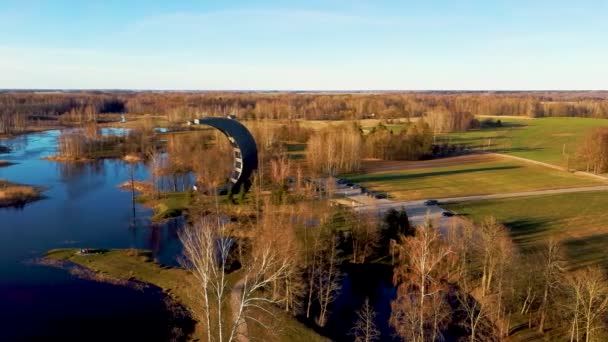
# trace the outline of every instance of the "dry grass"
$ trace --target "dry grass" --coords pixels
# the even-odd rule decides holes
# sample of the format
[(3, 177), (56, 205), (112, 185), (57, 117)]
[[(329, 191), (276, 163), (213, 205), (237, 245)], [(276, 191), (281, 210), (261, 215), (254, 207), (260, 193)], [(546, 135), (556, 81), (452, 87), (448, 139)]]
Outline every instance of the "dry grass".
[(148, 182), (138, 181), (134, 181), (132, 185), (130, 180), (125, 182), (121, 183), (118, 187), (124, 190), (129, 190), (133, 189), (136, 191), (141, 193), (152, 194), (154, 193), (154, 188), (152, 184)]
[(140, 155), (132, 153), (126, 155), (121, 159), (124, 161), (128, 163), (138, 163), (142, 161), (143, 161), (143, 159), (141, 155)]
[(60, 162), (87, 162), (92, 160), (94, 159), (86, 158), (78, 158), (70, 157), (59, 155), (52, 155), (54, 156), (49, 156), (41, 158), (43, 160), (53, 161)]
[(0, 207), (16, 206), (24, 204), (41, 198), (40, 190), (30, 186), (21, 185), (13, 184), (3, 180), (0, 180)]
[(0, 167), (6, 167), (14, 164), (14, 163), (7, 161), (3, 160), (0, 160)]

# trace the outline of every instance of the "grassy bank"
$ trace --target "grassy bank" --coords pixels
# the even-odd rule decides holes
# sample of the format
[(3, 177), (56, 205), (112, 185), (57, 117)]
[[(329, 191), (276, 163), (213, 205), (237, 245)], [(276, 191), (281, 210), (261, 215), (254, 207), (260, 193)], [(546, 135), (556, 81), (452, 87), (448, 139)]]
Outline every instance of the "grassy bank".
[(195, 201), (195, 194), (189, 191), (177, 192), (160, 192), (155, 190), (150, 182), (135, 181), (132, 185), (130, 180), (119, 185), (119, 188), (129, 191), (133, 190), (138, 193), (135, 201), (138, 203), (154, 210), (154, 215), (150, 218), (154, 222), (158, 222), (167, 219), (180, 216), (190, 209)]
[(608, 192), (587, 192), (534, 197), (492, 200), (445, 205), (446, 208), (470, 218), (474, 221), (479, 221), (488, 216), (493, 216), (508, 227), (514, 241), (524, 249), (531, 248), (550, 237), (554, 237), (562, 242), (571, 267), (575, 268), (595, 264), (600, 264), (608, 268), (608, 256), (605, 247), (608, 242), (608, 212), (602, 209), (608, 206)]
[(28, 203), (38, 200), (42, 198), (42, 194), (41, 193), (42, 189), (30, 186), (24, 185), (14, 184), (4, 180), (0, 180), (0, 207), (5, 207), (22, 206)]
[(390, 193), (395, 199), (408, 200), (454, 197), (486, 194), (503, 193), (599, 185), (606, 184), (602, 181), (540, 166), (531, 165), (521, 162), (508, 160), (501, 158), (490, 158), (486, 161), (479, 161), (458, 165), (449, 165), (449, 159), (445, 158), (447, 166), (438, 166), (426, 168), (416, 168), (415, 163), (408, 163), (409, 169), (381, 172), (372, 172), (361, 175), (351, 176), (350, 179), (371, 189)]
[[(84, 255), (77, 254), (77, 249), (50, 250), (46, 256), (52, 259), (69, 261), (93, 271), (103, 277), (109, 277), (117, 279), (133, 279), (158, 286), (175, 300), (190, 310), (201, 307), (193, 294), (198, 292), (194, 276), (184, 269), (164, 267), (154, 262), (149, 252), (138, 250), (113, 250), (98, 254)], [(283, 314), (280, 310), (276, 310), (277, 319), (281, 320), (282, 331), (275, 332), (278, 341), (322, 341), (326, 340), (295, 320), (290, 316)], [(206, 340), (206, 335), (201, 325), (197, 324), (196, 329), (192, 337), (194, 339)], [(256, 338), (262, 340), (271, 340), (275, 336), (270, 336), (261, 329), (254, 329), (259, 334)], [(234, 272), (228, 276), (230, 284), (234, 284), (239, 276), (239, 272)], [(252, 321), (251, 326), (256, 325)]]
[[(136, 198), (136, 202), (141, 204), (154, 210), (154, 215), (150, 218), (154, 222), (159, 222), (163, 220), (183, 215), (192, 205), (194, 201), (194, 197), (192, 193), (188, 191), (182, 192), (166, 192), (157, 194), (153, 192), (147, 191), (141, 194)], [(137, 188), (136, 191), (140, 191)]]

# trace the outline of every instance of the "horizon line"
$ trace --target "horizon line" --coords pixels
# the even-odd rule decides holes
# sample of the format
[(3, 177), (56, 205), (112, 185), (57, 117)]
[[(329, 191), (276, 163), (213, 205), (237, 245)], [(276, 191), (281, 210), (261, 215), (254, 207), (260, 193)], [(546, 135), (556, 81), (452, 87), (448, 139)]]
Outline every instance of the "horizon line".
[(218, 93), (318, 93), (421, 93), (444, 92), (476, 93), (493, 92), (545, 92), (608, 92), (608, 88), (604, 89), (346, 89), (342, 90), (322, 89), (174, 89), (152, 88), (46, 88), (0, 88), (0, 92), (71, 92), (94, 91), (117, 92), (195, 92)]

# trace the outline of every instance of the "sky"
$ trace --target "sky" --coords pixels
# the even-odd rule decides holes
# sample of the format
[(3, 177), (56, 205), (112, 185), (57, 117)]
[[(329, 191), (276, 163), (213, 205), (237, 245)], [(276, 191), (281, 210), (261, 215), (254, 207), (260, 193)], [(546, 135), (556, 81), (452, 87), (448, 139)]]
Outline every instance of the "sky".
[(591, 1), (531, 0), (437, 1), (330, 0), (284, 1), (229, 0), (221, 1), (88, 0), (68, 1), (0, 0), (0, 89), (114, 89), (205, 90), (585, 90), (608, 90), (608, 0)]

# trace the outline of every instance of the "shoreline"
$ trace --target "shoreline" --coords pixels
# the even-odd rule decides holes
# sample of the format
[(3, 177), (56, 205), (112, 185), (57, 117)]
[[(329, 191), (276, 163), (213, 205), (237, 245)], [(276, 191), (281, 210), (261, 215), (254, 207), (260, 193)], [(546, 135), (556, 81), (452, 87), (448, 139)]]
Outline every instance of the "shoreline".
[[(104, 272), (99, 272), (71, 260), (53, 258), (48, 255), (61, 250), (51, 250), (43, 257), (34, 260), (34, 264), (39, 265), (53, 267), (67, 271), (72, 276), (86, 280), (130, 288), (139, 292), (149, 291), (155, 294), (159, 295), (165, 306), (170, 317), (169, 322), (173, 329), (170, 331), (173, 333), (172, 340), (181, 341), (189, 341), (194, 338), (195, 326), (199, 323), (191, 316), (190, 309), (178, 299), (173, 296), (170, 291), (150, 282), (143, 281), (133, 277), (129, 278), (124, 278), (116, 277)], [(88, 257), (86, 254), (81, 257)], [(186, 334), (182, 335), (185, 330)]]
[[(77, 272), (76, 276), (86, 279), (108, 283), (115, 285), (134, 287), (136, 289), (156, 289), (181, 306), (192, 321), (197, 322), (190, 315), (195, 305), (189, 298), (189, 292), (191, 288), (191, 275), (184, 269), (168, 267), (158, 264), (153, 260), (151, 252), (146, 250), (126, 249), (110, 249), (97, 254), (78, 254), (79, 248), (66, 249), (51, 249), (39, 260), (45, 260), (45, 264), (55, 267), (77, 265), (71, 269)], [(188, 337), (193, 338), (197, 336), (202, 336), (199, 324), (195, 323), (193, 328)]]
[(13, 139), (23, 135), (39, 133), (52, 130), (58, 130), (66, 128), (68, 128), (71, 126), (55, 125), (57, 126), (49, 125), (51, 126), (32, 127), (20, 132), (0, 134), (0, 141)]
[[(116, 249), (106, 250), (101, 253), (87, 254), (78, 254), (79, 248), (57, 249), (49, 250), (43, 257), (38, 260), (39, 264), (54, 267), (69, 267), (75, 264), (76, 276), (84, 276), (96, 281), (101, 281), (124, 286), (143, 284), (152, 288), (156, 288), (178, 305), (188, 316), (193, 324), (190, 333), (185, 337), (189, 340), (205, 341), (207, 336), (204, 325), (193, 317), (199, 310), (202, 304), (202, 300), (192, 294), (197, 292), (198, 285), (194, 275), (184, 268), (164, 266), (155, 262), (150, 251), (130, 249)], [(328, 340), (290, 315), (284, 313), (282, 309), (272, 308), (276, 318), (282, 322), (280, 331), (272, 332), (267, 335), (258, 336), (263, 340), (267, 340), (271, 335), (279, 341), (309, 342), (314, 341), (326, 341)], [(226, 275), (229, 291), (238, 284), (241, 274), (237, 271)], [(225, 315), (231, 315), (231, 309), (227, 308)]]

